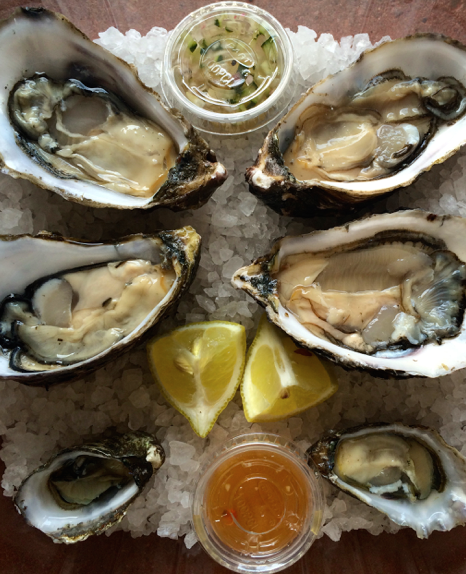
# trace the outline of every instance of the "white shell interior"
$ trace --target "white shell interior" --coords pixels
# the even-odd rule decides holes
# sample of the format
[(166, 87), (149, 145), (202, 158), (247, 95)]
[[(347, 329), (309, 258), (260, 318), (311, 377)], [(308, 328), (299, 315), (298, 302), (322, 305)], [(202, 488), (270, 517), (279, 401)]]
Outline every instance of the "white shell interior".
[(68, 529), (79, 526), (83, 531), (97, 526), (103, 515), (107, 515), (122, 506), (138, 493), (138, 487), (133, 480), (115, 493), (107, 507), (101, 503), (91, 503), (74, 510), (65, 510), (57, 504), (48, 486), (48, 480), (50, 475), (68, 461), (82, 455), (91, 455), (97, 458), (106, 458), (86, 451), (74, 451), (59, 456), (52, 462), (48, 468), (32, 474), (23, 484), (15, 501), (25, 516), (29, 523), (47, 534), (65, 534)]
[[(18, 295), (23, 293), (26, 286), (38, 279), (69, 269), (111, 261), (139, 258), (149, 260), (156, 264), (161, 261), (160, 242), (150, 237), (135, 237), (113, 244), (96, 244), (74, 243), (51, 238), (42, 238), (27, 236), (19, 236), (11, 240), (0, 240), (0, 267), (4, 276), (0, 285), (0, 302), (11, 293)], [(123, 346), (131, 339), (143, 333), (160, 311), (173, 296), (181, 279), (178, 275), (171, 288), (159, 304), (138, 326), (134, 331), (103, 352), (83, 362), (61, 367), (52, 373), (71, 372), (79, 365), (102, 357), (110, 351)], [(9, 365), (9, 355), (0, 355), (0, 377), (33, 377), (36, 373), (21, 372), (11, 369)]]
[[(379, 232), (397, 230), (410, 232), (415, 231), (429, 235), (444, 241), (448, 250), (452, 251), (462, 262), (466, 262), (466, 219), (458, 217), (448, 217), (435, 216), (433, 221), (428, 220), (429, 213), (414, 210), (390, 214), (376, 215), (351, 223), (345, 226), (294, 237), (287, 237), (281, 240), (275, 263), (278, 266), (283, 258), (289, 255), (307, 252), (313, 252), (336, 248), (346, 244), (369, 239)], [(315, 335), (308, 330), (290, 313), (280, 304), (277, 297), (278, 316), (267, 306), (267, 313), (281, 328), (294, 338), (304, 342), (311, 347), (322, 350), (335, 357), (339, 357), (339, 361), (356, 367), (399, 371), (415, 376), (435, 377), (444, 375), (466, 366), (466, 312), (459, 335), (454, 338), (443, 340), (442, 344), (431, 343), (412, 350), (403, 355), (394, 353), (391, 357), (383, 357), (365, 354), (336, 345)], [(233, 285), (250, 290), (248, 284), (241, 281), (240, 276), (248, 274), (248, 266), (237, 271), (233, 279)]]
[(420, 538), (426, 538), (433, 530), (448, 531), (457, 525), (466, 523), (466, 460), (456, 451), (447, 445), (439, 435), (432, 431), (420, 428), (413, 428), (398, 424), (374, 428), (366, 428), (353, 433), (343, 435), (342, 439), (347, 439), (359, 437), (367, 433), (387, 433), (392, 432), (409, 437), (418, 438), (437, 454), (446, 476), (446, 483), (442, 493), (435, 490), (425, 499), (412, 503), (407, 500), (390, 500), (355, 487), (345, 482), (334, 474), (330, 477), (333, 483), (373, 507), (387, 515), (391, 520), (403, 526), (408, 526), (414, 529)]
[(138, 80), (130, 67), (102, 48), (87, 39), (67, 22), (51, 14), (42, 13), (39, 18), (19, 16), (0, 27), (0, 51), (2, 55), (2, 64), (0, 68), (0, 131), (2, 135), (0, 142), (0, 154), (5, 165), (1, 170), (13, 176), (22, 173), (35, 183), (57, 192), (66, 197), (90, 201), (112, 207), (138, 208), (150, 203), (151, 198), (140, 198), (111, 191), (101, 186), (77, 180), (58, 178), (34, 161), (16, 144), (14, 131), (10, 122), (8, 110), (8, 99), (11, 90), (18, 81), (38, 73), (44, 73), (56, 80), (66, 80), (72, 78), (85, 81), (86, 77), (93, 76), (97, 85), (117, 94), (134, 110), (158, 124), (174, 138), (180, 152), (186, 147), (187, 141), (182, 126)]
[[(286, 150), (294, 136), (294, 129), (299, 117), (305, 109), (316, 103), (337, 106), (359, 91), (375, 76), (391, 69), (399, 69), (412, 78), (419, 77), (436, 80), (441, 77), (451, 76), (466, 86), (466, 51), (460, 47), (433, 36), (409, 38), (388, 42), (373, 50), (364, 53), (360, 60), (351, 66), (315, 85), (309, 93), (301, 99), (283, 120), (278, 131), (281, 153)], [(341, 190), (346, 190), (363, 195), (404, 186), (414, 179), (419, 173), (428, 169), (435, 163), (448, 157), (466, 142), (466, 115), (451, 125), (445, 123), (439, 127), (423, 152), (406, 168), (390, 176), (379, 179), (352, 182), (318, 181), (319, 187)]]

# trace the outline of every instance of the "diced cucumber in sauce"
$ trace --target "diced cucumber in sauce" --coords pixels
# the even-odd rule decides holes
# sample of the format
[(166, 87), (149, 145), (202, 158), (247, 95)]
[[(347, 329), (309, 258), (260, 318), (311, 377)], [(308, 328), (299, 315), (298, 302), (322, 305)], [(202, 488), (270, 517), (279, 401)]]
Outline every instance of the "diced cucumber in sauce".
[(252, 38), (251, 42), (255, 42), (261, 35), (265, 37), (266, 37), (269, 35), (267, 31), (261, 26), (259, 26)]
[(198, 44), (197, 43), (194, 39), (190, 39), (188, 42), (188, 49), (189, 49), (191, 53), (193, 53), (197, 47)]
[(277, 49), (274, 37), (270, 36), (267, 40), (263, 42), (261, 46), (264, 52), (267, 59), (271, 62), (275, 63), (277, 59)]
[[(183, 85), (194, 88), (185, 90), (187, 98), (200, 107), (223, 113), (228, 112), (239, 112), (251, 109), (263, 102), (274, 90), (279, 82), (280, 76), (278, 50), (275, 38), (262, 26), (250, 19), (232, 19), (225, 15), (203, 23), (203, 25), (192, 31), (185, 44), (187, 48), (183, 78)], [(252, 51), (254, 57), (252, 66), (244, 65), (241, 60), (241, 47), (231, 49), (224, 41), (229, 42), (230, 38), (245, 43)], [(204, 75), (207, 68), (212, 72), (210, 78)], [(226, 77), (231, 83), (223, 82)], [(265, 90), (265, 82), (269, 84)]]
[(205, 53), (207, 51), (208, 47), (208, 45), (205, 39), (203, 38), (200, 43), (200, 45), (201, 51), (200, 49), (201, 55)]

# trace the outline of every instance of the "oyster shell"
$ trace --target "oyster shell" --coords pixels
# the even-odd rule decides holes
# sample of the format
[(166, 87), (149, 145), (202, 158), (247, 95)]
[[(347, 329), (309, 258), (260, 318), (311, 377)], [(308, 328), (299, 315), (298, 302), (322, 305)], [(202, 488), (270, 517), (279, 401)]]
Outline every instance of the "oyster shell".
[(466, 90), (463, 84), (466, 61), (466, 47), (450, 39), (436, 35), (418, 35), (383, 44), (363, 54), (353, 65), (323, 80), (311, 88), (267, 136), (254, 165), (247, 170), (246, 177), (251, 191), (276, 211), (287, 215), (312, 216), (316, 208), (338, 212), (410, 184), (423, 172), (455, 153), (466, 142)]
[(58, 542), (72, 543), (84, 540), (93, 534), (100, 534), (121, 520), (124, 516), (129, 506), (142, 491), (153, 474), (162, 466), (165, 456), (163, 449), (156, 439), (148, 434), (139, 431), (108, 438), (98, 439), (94, 442), (66, 449), (53, 456), (49, 461), (37, 469), (22, 482), (15, 497), (14, 502), (18, 510), (30, 525), (37, 528)]
[(370, 369), (377, 375), (437, 377), (466, 366), (465, 352), (466, 332), (464, 317), (466, 273), (466, 220), (462, 218), (436, 215), (414, 210), (367, 217), (338, 228), (295, 237), (286, 237), (276, 243), (270, 253), (236, 272), (232, 280), (234, 286), (243, 289), (266, 307), (268, 318), (291, 336), (300, 344), (324, 355), (345, 367)]
[(456, 450), (448, 445), (438, 433), (428, 428), (394, 424), (369, 425), (331, 433), (313, 445), (308, 452), (321, 474), (340, 489), (382, 512), (398, 525), (412, 527), (420, 538), (427, 538), (434, 530), (447, 531), (458, 525), (466, 524), (466, 459)]
[(0, 236), (0, 261), (5, 273), (0, 290), (0, 343), (4, 354), (0, 358), (0, 378), (11, 378), (30, 385), (47, 384), (68, 380), (95, 369), (104, 362), (134, 345), (169, 311), (192, 281), (199, 260), (200, 238), (193, 228), (187, 227), (173, 231), (165, 231), (152, 235), (134, 235), (109, 243), (86, 243), (43, 232), (36, 236)]
[(92, 42), (62, 16), (41, 8), (21, 8), (0, 24), (0, 44), (5, 64), (0, 71), (0, 78), (3, 87), (0, 97), (0, 127), (3, 135), (0, 144), (0, 164), (3, 172), (15, 177), (24, 178), (69, 200), (97, 207), (112, 207), (122, 209), (147, 208), (163, 206), (176, 210), (199, 207), (205, 203), (213, 192), (226, 178), (226, 171), (205, 142), (177, 112), (172, 113), (162, 104), (158, 95), (142, 84), (134, 70), (127, 64)]

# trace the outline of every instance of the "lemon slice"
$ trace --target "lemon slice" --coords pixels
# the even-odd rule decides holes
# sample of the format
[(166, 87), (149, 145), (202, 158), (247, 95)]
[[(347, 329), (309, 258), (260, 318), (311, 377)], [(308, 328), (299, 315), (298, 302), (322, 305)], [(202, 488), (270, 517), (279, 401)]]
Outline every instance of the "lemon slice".
[(194, 430), (201, 437), (207, 436), (219, 415), (233, 397), (240, 383), (244, 368), (246, 348), (246, 336), (244, 326), (235, 323), (218, 321), (190, 324), (176, 329), (167, 335), (149, 342), (147, 347), (149, 362), (153, 376), (158, 383), (162, 393), (170, 404), (186, 417)]
[(336, 380), (313, 353), (295, 345), (292, 339), (276, 327), (268, 322), (265, 313), (260, 322), (256, 336), (249, 350), (241, 390), (246, 419), (250, 422), (261, 422), (281, 420), (295, 415), (326, 400), (335, 393), (338, 387)]

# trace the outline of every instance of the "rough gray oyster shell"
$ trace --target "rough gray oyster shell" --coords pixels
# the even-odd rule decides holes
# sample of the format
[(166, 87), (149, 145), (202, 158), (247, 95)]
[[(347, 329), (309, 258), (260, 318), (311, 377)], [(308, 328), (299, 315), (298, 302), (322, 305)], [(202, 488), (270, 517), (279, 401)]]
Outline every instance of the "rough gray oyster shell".
[[(110, 359), (127, 350), (150, 334), (150, 329), (168, 313), (191, 283), (196, 271), (200, 255), (200, 237), (192, 227), (188, 226), (177, 230), (164, 231), (151, 235), (134, 235), (106, 243), (95, 243), (75, 240), (43, 232), (35, 236), (25, 235), (0, 237), (0, 260), (4, 273), (0, 288), (0, 343), (3, 352), (0, 358), (0, 378), (11, 379), (30, 385), (45, 385), (71, 380), (95, 369)], [(34, 294), (38, 293), (43, 281), (61, 277), (68, 271), (75, 271), (82, 268), (91, 270), (111, 263), (117, 266), (123, 261), (145, 260), (170, 274), (170, 285), (162, 298), (147, 314), (144, 319), (134, 325), (128, 333), (116, 337), (110, 346), (77, 361), (56, 359), (45, 359), (42, 353), (37, 354), (21, 335), (23, 319), (9, 314), (10, 305), (26, 307), (27, 311), (34, 310)], [(38, 329), (43, 330), (41, 325), (58, 325), (55, 323), (41, 320), (38, 324)], [(54, 336), (60, 346), (61, 337), (58, 331)], [(107, 299), (104, 292), (101, 298)]]
[[(466, 49), (460, 43), (442, 36), (431, 34), (421, 34), (385, 43), (374, 49), (364, 52), (354, 64), (314, 85), (267, 135), (254, 165), (247, 169), (246, 178), (252, 192), (280, 214), (304, 217), (313, 216), (317, 210), (325, 210), (336, 213), (344, 212), (363, 202), (372, 201), (399, 188), (411, 184), (422, 172), (430, 170), (433, 165), (444, 161), (458, 150), (466, 141), (466, 130), (464, 72), (466, 65)], [(301, 180), (296, 178), (285, 164), (284, 155), (295, 135), (295, 128), (304, 114), (314, 105), (333, 111), (348, 105), (349, 99), (371, 88), (375, 82), (381, 83), (394, 74), (420, 82), (446, 80), (454, 89), (460, 101), (456, 107), (456, 115), (450, 116), (434, 109), (432, 125), (417, 143), (415, 151), (398, 163), (387, 175), (365, 180), (338, 181), (317, 176)], [(393, 125), (409, 125), (410, 118), (405, 119), (400, 111), (400, 117), (395, 117)], [(431, 113), (426, 108), (432, 106), (421, 103), (419, 115)], [(369, 111), (377, 115), (377, 111), (368, 106)], [(324, 112), (320, 112), (317, 116), (321, 118)], [(338, 159), (345, 157), (343, 152)]]
[(309, 348), (347, 368), (368, 369), (378, 376), (416, 376), (439, 377), (466, 366), (465, 278), (466, 274), (466, 219), (412, 210), (366, 217), (343, 226), (295, 237), (285, 237), (275, 243), (270, 253), (237, 271), (232, 280), (234, 286), (244, 290), (266, 308), (268, 318), (304, 347)]
[(84, 540), (93, 534), (100, 534), (121, 520), (124, 516), (129, 506), (142, 491), (151, 477), (163, 464), (165, 457), (164, 450), (155, 438), (145, 432), (138, 431), (125, 434), (115, 434), (108, 438), (98, 438), (94, 442), (66, 449), (53, 456), (48, 462), (38, 468), (22, 482), (15, 497), (14, 502), (18, 510), (29, 524), (37, 528), (57, 542), (72, 543)]
[(332, 431), (309, 448), (308, 454), (323, 476), (340, 489), (385, 514), (395, 523), (415, 529), (418, 538), (427, 538), (434, 530), (445, 531), (466, 523), (466, 460), (457, 450), (448, 445), (436, 431), (420, 426), (407, 426), (400, 423), (366, 425), (337, 432)]
[[(3, 172), (15, 177), (28, 179), (40, 187), (56, 192), (66, 199), (96, 207), (112, 207), (120, 209), (149, 208), (162, 206), (177, 210), (199, 207), (205, 203), (214, 191), (226, 178), (226, 171), (207, 144), (179, 114), (168, 110), (155, 92), (143, 84), (132, 67), (91, 41), (64, 17), (42, 8), (20, 8), (9, 18), (0, 24), (0, 46), (3, 56), (3, 65), (0, 71), (2, 87), (0, 98), (0, 125), (2, 136), (0, 143), (0, 165)], [(25, 98), (32, 107), (24, 116), (37, 115), (25, 130), (23, 122), (15, 121), (17, 100), (14, 91), (23, 80), (39, 76), (65, 85), (71, 79), (75, 85), (84, 86), (82, 101), (103, 96), (107, 103), (117, 101), (142, 121), (145, 117), (162, 128), (173, 140), (177, 155), (175, 165), (169, 170), (167, 179), (147, 197), (138, 197), (112, 190), (90, 180), (81, 180), (74, 174), (55, 166), (52, 160), (60, 152), (51, 143), (51, 133), (39, 134), (36, 129), (40, 124), (45, 131), (56, 108), (62, 115), (71, 98), (55, 101), (46, 90)], [(113, 178), (123, 162), (119, 161), (106, 175), (102, 176), (101, 182)], [(67, 137), (71, 135), (68, 131), (80, 133), (80, 127), (67, 131)], [(38, 114), (38, 108), (43, 105), (46, 112)], [(77, 118), (89, 118), (89, 114), (78, 114)], [(67, 146), (67, 155), (74, 148), (74, 144)], [(115, 144), (115, 139), (112, 135), (108, 139)], [(117, 117), (122, 112), (118, 111), (112, 115)], [(98, 159), (103, 148), (99, 146)], [(136, 153), (135, 159), (143, 154)]]

